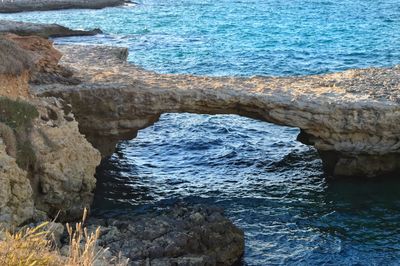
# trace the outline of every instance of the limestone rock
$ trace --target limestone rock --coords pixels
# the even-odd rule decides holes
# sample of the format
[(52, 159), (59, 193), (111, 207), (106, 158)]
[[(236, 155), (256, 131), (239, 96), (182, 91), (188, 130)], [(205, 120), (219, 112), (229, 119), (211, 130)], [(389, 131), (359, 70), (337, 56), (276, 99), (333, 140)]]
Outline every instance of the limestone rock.
[[(2, 62), (0, 66), (0, 96), (15, 98), (24, 98), (25, 103), (18, 103), (15, 99), (9, 100), (3, 99), (2, 103), (7, 104), (8, 111), (3, 110), (0, 122), (8, 121), (7, 112), (13, 112), (24, 106), (30, 106), (29, 112), (38, 111), (38, 116), (18, 130), (3, 123), (0, 124), (0, 182), (1, 186), (0, 221), (10, 226), (14, 226), (29, 220), (38, 220), (47, 216), (54, 217), (60, 212), (59, 219), (64, 220), (73, 220), (81, 216), (83, 208), (90, 206), (96, 181), (94, 176), (95, 170), (101, 159), (99, 154), (79, 131), (77, 123), (68, 103), (54, 98), (36, 98), (31, 96), (28, 89), (28, 79), (38, 75), (47, 74), (57, 74), (64, 68), (58, 65), (61, 54), (53, 48), (52, 42), (38, 37), (21, 37), (14, 35), (0, 36), (0, 58)], [(63, 82), (57, 78), (50, 81)], [(16, 152), (17, 145), (23, 148)], [(5, 83), (5, 90), (1, 89)]]
[(96, 181), (94, 176), (95, 170), (101, 159), (98, 151), (93, 148), (79, 132), (78, 128), (78, 124), (75, 120), (69, 121), (64, 118), (64, 112), (62, 109), (62, 103), (56, 99), (47, 99), (38, 106), (40, 117), (46, 117), (50, 120), (39, 119), (35, 124), (35, 127), (31, 134), (31, 141), (37, 157), (36, 168), (32, 174), (36, 184), (34, 197), (36, 207), (54, 217), (60, 210), (60, 216), (61, 220), (68, 220), (75, 219), (81, 216), (83, 208), (90, 207), (93, 196)]
[(52, 98), (47, 99), (31, 99), (30, 102), (36, 106), (41, 117), (49, 117), (45, 120), (39, 118), (34, 122), (29, 134), (28, 139), (35, 155), (35, 164), (26, 171), (19, 168), (14, 158), (7, 154), (3, 141), (0, 142), (0, 188), (1, 192), (0, 209), (0, 222), (6, 223), (10, 225), (18, 225), (27, 220), (40, 220), (48, 216), (54, 217), (59, 213), (59, 220), (70, 220), (79, 219), (84, 207), (89, 208), (92, 201), (96, 180), (94, 176), (96, 167), (100, 162), (100, 153), (79, 133), (77, 121), (65, 120), (62, 104), (59, 100)]

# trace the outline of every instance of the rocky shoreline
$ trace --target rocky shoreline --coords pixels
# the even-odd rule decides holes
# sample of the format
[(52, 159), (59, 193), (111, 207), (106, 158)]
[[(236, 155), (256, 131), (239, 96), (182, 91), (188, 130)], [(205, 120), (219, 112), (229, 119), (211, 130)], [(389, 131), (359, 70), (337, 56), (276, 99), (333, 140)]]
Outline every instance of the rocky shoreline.
[(124, 0), (92, 0), (88, 1), (82, 0), (43, 0), (39, 1), (31, 0), (4, 0), (0, 2), (0, 13), (11, 13), (31, 11), (43, 11), (65, 9), (99, 9), (107, 7), (119, 6), (129, 2), (130, 1)]

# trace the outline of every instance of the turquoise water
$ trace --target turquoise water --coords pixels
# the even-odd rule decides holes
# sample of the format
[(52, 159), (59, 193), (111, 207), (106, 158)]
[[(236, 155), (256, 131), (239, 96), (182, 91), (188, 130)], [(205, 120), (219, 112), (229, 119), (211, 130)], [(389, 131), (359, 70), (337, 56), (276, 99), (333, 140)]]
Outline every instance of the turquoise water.
[[(137, 210), (149, 205), (173, 202), (180, 199), (190, 202), (199, 202), (221, 205), (234, 223), (243, 228), (246, 234), (246, 252), (242, 263), (249, 265), (400, 265), (400, 183), (397, 179), (363, 180), (327, 180), (322, 171), (321, 162), (313, 149), (295, 141), (299, 129), (277, 126), (236, 116), (216, 116), (185, 114), (165, 114), (155, 125), (139, 132), (137, 139), (120, 143), (115, 154), (103, 162), (97, 173), (99, 184), (94, 208), (98, 210)], [(213, 75), (297, 75), (321, 73), (370, 66), (388, 66), (400, 63), (400, 2), (392, 0), (372, 1), (261, 0), (219, 1), (202, 0), (164, 1), (141, 0), (137, 6), (94, 10), (73, 10), (0, 15), (0, 18), (17, 19), (35, 22), (55, 22), (75, 28), (102, 28), (106, 34), (91, 37), (57, 38), (57, 42), (98, 43), (130, 47), (130, 62), (152, 70), (168, 73), (189, 73)]]
[(55, 22), (75, 28), (93, 28), (100, 27), (108, 34), (95, 38), (72, 38), (71, 41), (115, 44), (130, 47), (130, 61), (140, 65), (160, 72), (209, 74), (214, 75), (284, 75), (321, 73), (359, 67), (392, 65), (400, 63), (400, 3), (396, 0), (344, 0), (340, 1), (322, 0), (223, 0), (219, 1), (203, 0), (142, 0), (137, 7), (113, 8), (96, 11), (79, 10), (73, 11), (35, 12), (22, 14), (0, 15), (0, 18), (19, 19), (34, 22)]

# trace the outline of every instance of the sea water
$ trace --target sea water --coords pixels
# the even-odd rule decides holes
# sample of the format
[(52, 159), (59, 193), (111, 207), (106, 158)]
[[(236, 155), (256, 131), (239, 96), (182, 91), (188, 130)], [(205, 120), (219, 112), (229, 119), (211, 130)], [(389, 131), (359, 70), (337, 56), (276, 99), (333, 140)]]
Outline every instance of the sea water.
[[(296, 141), (298, 129), (278, 126), (233, 115), (164, 114), (155, 125), (140, 131), (136, 139), (119, 143), (115, 153), (100, 166), (97, 174), (98, 186), (94, 207), (100, 215), (108, 210), (139, 211), (150, 206), (173, 203), (179, 200), (222, 206), (232, 221), (245, 231), (246, 247), (243, 263), (249, 265), (396, 265), (400, 263), (400, 183), (396, 178), (373, 180), (330, 180), (323, 174), (321, 162), (315, 150)], [(92, 37), (59, 38), (55, 42), (64, 43), (105, 44), (129, 47), (129, 62), (162, 73), (187, 73), (216, 76), (227, 75), (243, 76), (264, 75), (282, 76), (316, 74), (373, 66), (390, 66), (400, 63), (400, 2), (393, 0), (219, 0), (141, 0), (135, 5), (97, 10), (70, 10), (0, 15), (0, 18), (48, 23), (53, 22), (74, 28), (88, 29), (100, 27), (105, 33)]]

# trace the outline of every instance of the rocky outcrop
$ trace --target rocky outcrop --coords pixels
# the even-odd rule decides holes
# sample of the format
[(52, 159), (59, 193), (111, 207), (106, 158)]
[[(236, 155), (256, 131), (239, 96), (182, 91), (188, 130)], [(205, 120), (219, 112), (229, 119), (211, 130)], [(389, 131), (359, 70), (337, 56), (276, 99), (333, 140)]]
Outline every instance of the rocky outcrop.
[(29, 0), (2, 0), (0, 3), (0, 13), (9, 13), (31, 11), (44, 11), (48, 10), (69, 9), (99, 9), (107, 7), (117, 6), (122, 5), (128, 1), (124, 0), (89, 0), (91, 1), (83, 0), (43, 0), (39, 1)]
[(77, 75), (83, 82), (77, 86), (67, 86), (55, 84), (34, 87), (38, 95), (48, 95), (60, 97), (72, 104), (73, 110), (80, 124), (80, 130), (96, 148), (106, 155), (112, 152), (117, 141), (135, 137), (137, 131), (154, 123), (163, 112), (183, 112), (217, 114), (237, 114), (277, 124), (301, 128), (301, 132), (298, 139), (304, 143), (312, 145), (318, 150), (324, 163), (325, 169), (329, 174), (348, 176), (374, 176), (387, 173), (396, 173), (400, 171), (400, 126), (400, 93), (400, 67), (351, 70), (339, 73), (299, 77), (253, 77), (249, 78), (229, 77), (202, 77), (190, 75), (175, 75), (157, 74), (125, 63), (126, 49), (119, 48), (77, 46), (58, 46), (64, 54), (63, 64), (75, 69)]
[(85, 30), (75, 30), (56, 24), (44, 24), (24, 22), (5, 20), (0, 20), (0, 33), (10, 33), (22, 36), (29, 36), (33, 35), (38, 36), (45, 38), (54, 37), (59, 37), (82, 36), (90, 36), (102, 33), (101, 29)]
[(227, 219), (221, 209), (213, 207), (178, 205), (155, 212), (133, 216), (120, 216), (116, 218), (98, 219), (92, 218), (88, 221), (93, 232), (100, 224), (101, 228), (101, 234), (98, 244), (108, 248), (112, 255), (117, 256), (119, 252), (130, 261), (130, 265), (231, 265), (240, 259), (244, 251), (244, 233)]

